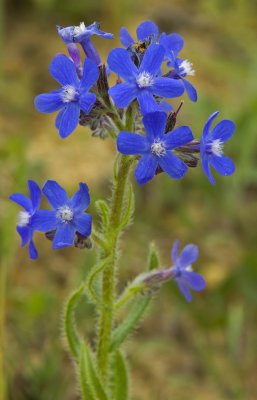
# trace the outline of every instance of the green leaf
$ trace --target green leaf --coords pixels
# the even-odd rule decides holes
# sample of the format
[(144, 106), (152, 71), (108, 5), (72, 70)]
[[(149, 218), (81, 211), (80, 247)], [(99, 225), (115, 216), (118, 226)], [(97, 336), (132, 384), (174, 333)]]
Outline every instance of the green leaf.
[(119, 348), (119, 347), (138, 324), (145, 311), (151, 300), (151, 297), (144, 297), (140, 298), (136, 298), (133, 303), (126, 317), (122, 323), (114, 330), (112, 334), (110, 347), (110, 351), (113, 351)]
[(151, 244), (150, 242), (148, 257), (148, 270), (151, 270), (156, 269), (160, 267), (159, 255), (155, 245), (153, 241)]
[(123, 215), (122, 216), (121, 225), (121, 229), (123, 229), (131, 224), (134, 212), (135, 206), (135, 197), (134, 193), (133, 186), (134, 185), (130, 184), (128, 190), (128, 199), (126, 205), (126, 209)]
[(87, 282), (88, 294), (92, 302), (93, 302), (99, 306), (99, 307), (103, 307), (104, 306), (98, 296), (94, 288), (94, 284), (97, 277), (104, 269), (108, 264), (110, 261), (111, 257), (109, 255), (108, 257), (104, 259), (99, 261), (92, 269), (89, 276), (88, 277)]
[(78, 289), (72, 293), (67, 302), (65, 306), (64, 313), (64, 332), (71, 354), (78, 360), (79, 356), (80, 346), (80, 338), (77, 331), (76, 326), (74, 319), (74, 312), (79, 302), (84, 293), (85, 286), (83, 282)]
[(91, 352), (89, 347), (83, 343), (80, 349), (80, 361), (79, 365), (80, 371), (80, 383), (82, 391), (82, 395), (84, 400), (109, 400), (104, 390), (98, 375), (93, 358), (92, 359)]
[(108, 227), (109, 221), (109, 214), (110, 212), (109, 207), (106, 201), (100, 199), (95, 202), (95, 206), (101, 218), (102, 224), (103, 232), (105, 232), (107, 227)]
[(128, 391), (129, 387), (128, 382), (128, 377), (127, 364), (125, 359), (123, 355), (120, 351), (116, 351), (114, 358), (113, 372), (114, 374), (114, 385), (113, 400), (128, 400)]

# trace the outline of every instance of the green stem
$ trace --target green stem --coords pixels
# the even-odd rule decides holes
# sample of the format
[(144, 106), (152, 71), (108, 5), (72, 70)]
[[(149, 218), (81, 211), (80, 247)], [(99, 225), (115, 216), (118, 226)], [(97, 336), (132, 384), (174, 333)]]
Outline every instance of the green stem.
[(118, 254), (118, 243), (121, 230), (119, 229), (122, 217), (124, 205), (124, 199), (126, 190), (126, 186), (131, 166), (134, 159), (133, 157), (123, 156), (120, 163), (118, 173), (114, 185), (114, 189), (111, 204), (111, 209), (109, 226), (107, 231), (106, 238), (109, 243), (109, 254), (105, 253), (104, 258), (110, 257), (106, 266), (103, 272), (102, 287), (102, 302), (105, 306), (100, 310), (99, 323), (99, 327), (97, 351), (98, 368), (104, 380), (108, 378), (109, 356), (110, 340), (113, 326), (115, 293), (115, 270)]

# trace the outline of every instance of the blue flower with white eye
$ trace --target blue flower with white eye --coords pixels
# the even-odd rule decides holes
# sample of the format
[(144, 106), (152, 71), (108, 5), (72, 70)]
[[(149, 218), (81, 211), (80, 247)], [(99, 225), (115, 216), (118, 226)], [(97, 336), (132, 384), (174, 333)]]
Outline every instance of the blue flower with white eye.
[[(137, 35), (137, 38), (138, 42), (144, 42), (150, 39), (151, 44), (152, 43), (156, 43), (157, 42), (158, 34), (159, 34), (157, 25), (151, 21), (147, 20), (149, 21), (145, 21), (139, 25), (136, 31)], [(120, 40), (126, 49), (127, 48), (132, 45), (136, 43), (125, 27), (122, 27), (120, 31)]]
[(86, 56), (96, 63), (98, 66), (101, 62), (101, 59), (90, 38), (91, 36), (96, 35), (103, 38), (108, 39), (113, 39), (114, 35), (100, 30), (100, 25), (97, 21), (87, 27), (83, 21), (79, 26), (75, 26), (63, 27), (57, 26), (57, 30), (59, 35), (63, 40), (66, 44), (75, 43), (80, 43), (82, 47), (85, 52)]
[(36, 96), (34, 103), (37, 110), (43, 113), (50, 113), (61, 110), (60, 111), (56, 119), (56, 126), (59, 131), (60, 138), (65, 138), (71, 134), (78, 124), (81, 110), (87, 114), (89, 113), (96, 100), (96, 95), (87, 91), (92, 87), (99, 77), (99, 72), (98, 68), (94, 62), (88, 59), (85, 60), (81, 81), (78, 78), (75, 65), (66, 55), (56, 55), (52, 61), (49, 69), (51, 74), (62, 86), (60, 89), (56, 90)]
[(117, 142), (118, 151), (123, 154), (130, 155), (140, 155), (141, 157), (137, 165), (135, 172), (135, 178), (140, 185), (152, 180), (159, 166), (164, 171), (172, 178), (178, 179), (183, 177), (187, 170), (186, 164), (171, 151), (193, 140), (193, 136), (189, 127), (185, 126), (180, 127), (170, 132), (165, 133), (165, 130), (167, 118), (166, 113), (160, 112), (154, 112), (144, 116), (143, 121), (146, 133), (146, 138), (140, 135), (135, 133), (123, 131), (118, 135)]
[(223, 150), (224, 142), (231, 138), (234, 133), (236, 127), (234, 123), (230, 120), (222, 120), (210, 131), (213, 120), (218, 116), (218, 112), (214, 112), (208, 119), (204, 127), (202, 136), (200, 142), (200, 152), (202, 160), (202, 164), (203, 170), (206, 175), (211, 183), (215, 186), (215, 181), (213, 177), (210, 168), (211, 165), (220, 175), (227, 176), (232, 175), (235, 170), (235, 166), (231, 159), (223, 155)]
[(38, 210), (33, 217), (33, 226), (38, 230), (44, 232), (48, 232), (56, 230), (53, 241), (53, 248), (62, 248), (70, 246), (74, 244), (75, 234), (77, 232), (81, 235), (86, 237), (91, 234), (92, 216), (84, 212), (88, 207), (90, 203), (90, 199), (88, 187), (85, 183), (79, 183), (80, 188), (70, 200), (66, 192), (56, 181), (48, 180), (43, 187), (42, 191), (53, 208), (53, 210)]
[(178, 256), (179, 241), (175, 241), (171, 253), (171, 258), (174, 265), (169, 270), (173, 279), (175, 280), (178, 285), (180, 291), (189, 303), (192, 299), (192, 295), (190, 289), (197, 291), (201, 291), (206, 287), (206, 283), (203, 277), (199, 273), (192, 271), (192, 265), (198, 257), (198, 246), (191, 244), (186, 245)]
[(183, 84), (177, 80), (159, 76), (160, 72), (160, 68), (164, 58), (165, 50), (162, 46), (155, 44), (151, 44), (147, 49), (141, 64), (139, 68), (133, 63), (128, 53), (125, 49), (117, 48), (111, 51), (108, 57), (108, 64), (110, 69), (125, 80), (125, 82), (117, 84), (108, 90), (116, 105), (120, 108), (127, 107), (134, 99), (138, 100), (142, 114), (145, 114), (159, 110), (159, 106), (154, 96), (173, 98), (182, 95), (184, 88)]
[(25, 211), (20, 211), (18, 215), (18, 222), (16, 228), (20, 236), (22, 241), (21, 246), (24, 246), (28, 243), (29, 254), (31, 259), (38, 259), (38, 254), (33, 241), (33, 234), (35, 229), (32, 222), (33, 215), (35, 214), (38, 209), (40, 205), (41, 195), (41, 191), (39, 187), (35, 181), (29, 180), (28, 182), (28, 186), (30, 193), (30, 198), (29, 198), (22, 194), (18, 193), (13, 194), (8, 198), (23, 207)]

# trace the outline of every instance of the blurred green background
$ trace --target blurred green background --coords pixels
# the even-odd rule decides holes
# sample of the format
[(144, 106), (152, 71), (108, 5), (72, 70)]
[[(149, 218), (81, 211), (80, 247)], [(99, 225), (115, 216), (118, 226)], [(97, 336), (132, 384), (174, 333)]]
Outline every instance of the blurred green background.
[[(104, 60), (113, 45), (119, 46), (119, 29), (123, 24), (134, 34), (137, 24), (146, 19), (153, 19), (162, 31), (179, 33), (186, 39), (182, 57), (192, 61), (197, 75), (191, 80), (198, 89), (199, 101), (195, 105), (186, 98), (178, 123), (190, 125), (196, 137), (200, 136), (205, 121), (212, 112), (220, 110), (220, 119), (233, 119), (237, 126), (237, 132), (226, 146), (226, 154), (233, 158), (238, 169), (231, 178), (216, 176), (217, 186), (212, 187), (200, 168), (190, 170), (183, 181), (176, 182), (160, 175), (144, 188), (136, 187), (136, 207), (135, 224), (124, 237), (124, 252), (121, 262), (123, 284), (145, 268), (148, 244), (153, 239), (160, 249), (163, 267), (170, 264), (170, 248), (177, 237), (183, 245), (192, 241), (200, 247), (200, 256), (195, 268), (206, 277), (208, 286), (204, 294), (195, 294), (193, 303), (188, 305), (171, 282), (156, 297), (150, 313), (126, 347), (133, 383), (132, 400), (203, 400), (255, 400), (257, 396), (257, 321), (256, 317), (257, 305), (257, 209), (256, 204), (257, 182), (256, 158), (257, 154), (257, 81), (256, 77), (257, 65), (257, 4), (255, 0), (176, 0), (172, 1), (132, 0), (10, 0), (1, 2), (0, 21), (1, 80), (0, 103), (0, 164), (1, 174), (0, 205), (0, 250), (1, 272), (0, 327), (1, 350), (0, 355), (0, 399), (5, 382), (8, 400), (79, 400), (74, 370), (61, 341), (61, 324), (62, 304), (71, 290), (76, 287), (96, 258), (93, 250), (85, 252), (75, 249), (52, 251), (51, 244), (40, 235), (35, 237), (40, 256), (37, 262), (28, 260), (27, 249), (19, 248), (19, 238), (15, 231), (16, 215), (20, 208), (6, 200), (12, 192), (27, 192), (27, 179), (35, 179), (41, 186), (46, 179), (55, 179), (71, 193), (76, 190), (78, 182), (85, 181), (89, 184), (93, 200), (110, 196), (110, 179), (115, 148), (111, 140), (101, 141), (92, 137), (85, 128), (80, 127), (63, 142), (54, 127), (54, 115), (39, 114), (33, 108), (34, 95), (56, 88), (55, 83), (48, 74), (48, 64), (57, 52), (65, 51), (65, 47), (56, 33), (55, 25), (78, 25), (82, 20), (88, 24), (95, 20), (100, 21), (103, 30), (115, 33), (115, 42), (95, 39)], [(94, 319), (92, 307), (84, 301), (78, 311), (81, 331), (92, 338)], [(172, 103), (177, 107), (179, 99)]]

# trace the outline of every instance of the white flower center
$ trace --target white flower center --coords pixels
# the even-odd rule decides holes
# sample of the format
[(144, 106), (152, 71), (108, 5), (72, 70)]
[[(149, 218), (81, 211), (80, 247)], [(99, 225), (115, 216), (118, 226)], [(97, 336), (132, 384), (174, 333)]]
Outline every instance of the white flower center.
[(191, 76), (195, 75), (195, 70), (193, 68), (193, 64), (187, 60), (182, 60), (184, 61), (180, 64), (179, 68), (181, 73), (184, 74), (189, 75), (193, 75)]
[(77, 94), (76, 88), (74, 86), (70, 85), (67, 85), (62, 88), (62, 90), (61, 97), (64, 103), (66, 103), (70, 102), (74, 100)]
[(18, 226), (19, 226), (23, 227), (28, 225), (30, 220), (30, 213), (26, 211), (20, 211), (18, 215), (18, 224), (17, 222)]
[(155, 155), (159, 157), (164, 155), (166, 154), (166, 150), (164, 142), (160, 141), (161, 140), (156, 140), (151, 146), (151, 152)]
[(183, 269), (186, 271), (193, 271), (192, 266), (193, 265), (189, 265), (185, 268)]
[(149, 72), (145, 71), (144, 71), (140, 73), (137, 78), (136, 81), (140, 89), (141, 88), (148, 87), (152, 86), (154, 82), (154, 78)]
[(211, 150), (212, 154), (213, 154), (217, 156), (221, 156), (223, 153), (223, 146), (224, 144), (220, 139), (216, 139), (211, 142)]
[(86, 27), (84, 22), (81, 22), (79, 26), (74, 26), (74, 35), (78, 35), (84, 33), (86, 31)]
[(66, 205), (61, 207), (57, 210), (56, 217), (62, 221), (60, 222), (68, 223), (66, 222), (71, 222), (73, 218), (74, 214), (73, 210), (68, 206)]

